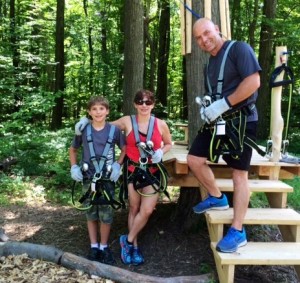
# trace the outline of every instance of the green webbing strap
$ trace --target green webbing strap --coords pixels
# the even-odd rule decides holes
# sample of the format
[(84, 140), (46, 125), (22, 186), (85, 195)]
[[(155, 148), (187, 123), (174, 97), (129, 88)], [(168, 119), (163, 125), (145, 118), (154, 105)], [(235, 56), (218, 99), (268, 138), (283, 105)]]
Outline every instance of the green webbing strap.
[(107, 155), (112, 144), (112, 143), (114, 136), (115, 131), (115, 127), (114, 125), (110, 125), (110, 129), (108, 138), (106, 143), (102, 154), (100, 158), (99, 162), (97, 161), (94, 148), (92, 134), (92, 127), (90, 123), (87, 126), (87, 131), (86, 135), (88, 144), (89, 145), (90, 155), (90, 160), (92, 161), (95, 168), (96, 174), (100, 174), (102, 171), (104, 165), (107, 158)]

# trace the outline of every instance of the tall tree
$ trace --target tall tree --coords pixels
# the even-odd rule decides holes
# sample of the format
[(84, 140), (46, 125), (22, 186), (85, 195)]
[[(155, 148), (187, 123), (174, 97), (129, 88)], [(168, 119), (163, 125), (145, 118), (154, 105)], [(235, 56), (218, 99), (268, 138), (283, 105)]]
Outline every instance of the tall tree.
[(143, 88), (144, 60), (144, 44), (143, 40), (144, 32), (143, 25), (144, 27), (143, 18), (143, 4), (141, 0), (125, 0), (125, 4), (124, 11), (125, 15), (124, 22), (124, 82), (123, 90), (124, 88), (123, 99), (123, 113), (126, 115), (134, 113), (134, 110), (132, 106), (134, 96), (137, 90)]
[(167, 74), (169, 57), (170, 41), (170, 0), (163, 0), (159, 2), (161, 6), (161, 11), (159, 23), (159, 42), (157, 74), (157, 87), (156, 94), (158, 101), (162, 103), (162, 105), (166, 107), (167, 105), (168, 80), (168, 72)]
[(265, 117), (262, 119), (260, 119), (258, 126), (258, 132), (257, 134), (259, 139), (266, 139), (269, 132), (265, 129), (269, 129), (270, 121), (270, 107), (265, 107), (270, 105), (271, 101), (269, 84), (268, 86), (270, 74), (272, 67), (271, 65), (274, 52), (273, 53), (274, 30), (272, 22), (275, 18), (276, 12), (277, 0), (264, 0), (263, 15), (261, 26), (260, 40), (259, 55), (259, 62), (262, 68), (261, 77), (261, 86), (259, 90), (259, 94), (257, 104), (258, 111), (259, 117)]
[(60, 128), (62, 124), (62, 119), (64, 100), (64, 60), (64, 10), (65, 4), (64, 0), (57, 0), (56, 29), (56, 37), (55, 58), (56, 66), (55, 79), (56, 77), (55, 84), (55, 88), (54, 92), (55, 98), (55, 105), (53, 108), (52, 116), (51, 129), (54, 130)]

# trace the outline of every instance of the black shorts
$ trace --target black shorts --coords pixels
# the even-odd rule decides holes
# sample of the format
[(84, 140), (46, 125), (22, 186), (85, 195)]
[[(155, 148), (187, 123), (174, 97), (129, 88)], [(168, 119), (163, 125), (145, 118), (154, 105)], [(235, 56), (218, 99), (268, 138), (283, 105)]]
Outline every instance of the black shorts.
[[(199, 131), (196, 137), (193, 142), (191, 147), (189, 151), (189, 155), (192, 155), (209, 159), (209, 152), (210, 144), (212, 137), (212, 133), (210, 129), (204, 129)], [(244, 143), (244, 148), (242, 154), (239, 159), (233, 158), (230, 154), (222, 155), (223, 160), (227, 163), (227, 165), (234, 169), (249, 171), (251, 161), (252, 153), (252, 148)], [(247, 122), (246, 127), (246, 132), (245, 130), (246, 135), (254, 141), (256, 141), (257, 121), (253, 122)]]

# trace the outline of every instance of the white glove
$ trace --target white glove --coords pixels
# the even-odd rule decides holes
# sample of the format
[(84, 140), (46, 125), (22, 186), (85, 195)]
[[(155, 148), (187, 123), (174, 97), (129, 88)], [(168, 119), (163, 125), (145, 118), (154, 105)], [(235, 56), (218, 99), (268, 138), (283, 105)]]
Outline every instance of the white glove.
[(161, 162), (163, 156), (163, 152), (162, 149), (157, 149), (153, 154), (151, 160), (152, 158), (152, 163), (157, 163)]
[(204, 118), (206, 118), (204, 114), (205, 107), (203, 105), (200, 109), (200, 115), (201, 119), (205, 121), (206, 123), (206, 119)]
[(114, 182), (117, 182), (118, 178), (119, 179), (121, 172), (121, 166), (118, 162), (114, 162), (111, 167), (111, 169), (110, 180)]
[[(203, 114), (205, 119), (202, 120), (204, 120), (208, 123), (210, 123), (217, 119), (218, 117), (231, 108), (228, 104), (224, 97), (221, 99), (214, 102), (210, 105), (204, 109)], [(200, 112), (201, 114), (201, 111)], [(202, 116), (201, 117), (202, 119)]]
[(75, 134), (80, 136), (81, 134), (82, 136), (82, 132), (88, 123), (90, 122), (88, 118), (84, 117), (82, 118), (81, 118), (79, 122), (76, 123), (75, 128)]
[(73, 165), (72, 164), (71, 171), (70, 169), (72, 179), (78, 182), (82, 181), (83, 179), (83, 177), (81, 169), (77, 164)]

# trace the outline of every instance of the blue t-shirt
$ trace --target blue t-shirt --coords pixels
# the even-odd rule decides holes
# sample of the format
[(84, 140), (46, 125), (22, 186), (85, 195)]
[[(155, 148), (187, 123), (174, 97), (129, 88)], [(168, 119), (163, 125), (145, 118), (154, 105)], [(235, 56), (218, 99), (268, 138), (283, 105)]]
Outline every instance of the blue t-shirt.
[[(83, 174), (89, 178), (92, 178), (97, 170), (94, 167), (93, 162), (90, 160), (91, 156), (89, 147), (87, 139), (87, 126), (82, 132), (82, 135), (74, 137), (72, 143), (72, 147), (79, 149), (82, 145), (82, 163), (88, 163), (88, 171)], [(108, 139), (110, 130), (110, 123), (106, 123), (103, 129), (96, 131), (91, 124), (91, 133), (93, 141), (93, 145), (97, 161), (99, 162), (104, 150), (104, 148)], [(115, 126), (115, 130), (113, 140), (107, 155), (105, 164), (104, 168), (105, 170), (107, 165), (111, 165), (115, 160), (115, 144), (121, 149), (125, 144), (125, 138), (120, 129)]]
[[(228, 96), (233, 93), (242, 81), (242, 80), (251, 75), (262, 70), (259, 64), (255, 54), (251, 46), (244, 42), (237, 41), (232, 45), (225, 62), (224, 75), (224, 79), (223, 83), (222, 92), (223, 97)], [(217, 93), (217, 86), (221, 63), (226, 49), (231, 41), (226, 41), (216, 56), (210, 56), (207, 71), (208, 78), (212, 89), (212, 93), (215, 94)], [(235, 106), (233, 111), (240, 108), (244, 106), (248, 106), (253, 105), (256, 101), (258, 95), (256, 90), (249, 98)], [(247, 121), (257, 121), (258, 119), (257, 111), (256, 107), (252, 107), (251, 113), (252, 114), (248, 116)]]

